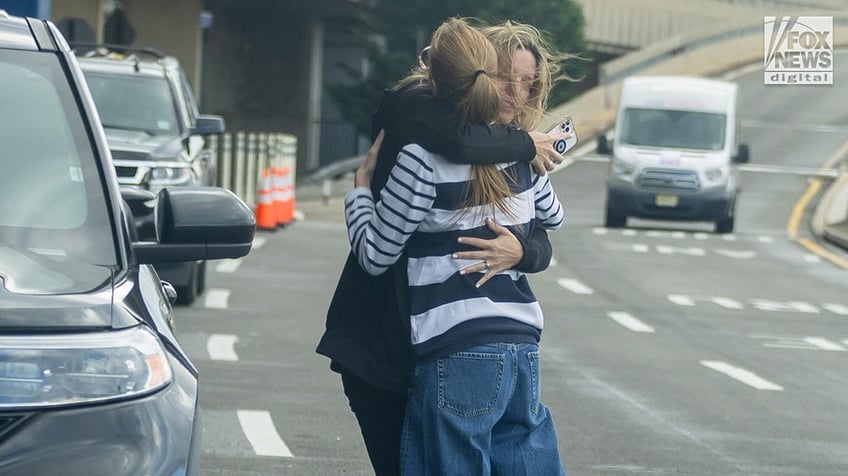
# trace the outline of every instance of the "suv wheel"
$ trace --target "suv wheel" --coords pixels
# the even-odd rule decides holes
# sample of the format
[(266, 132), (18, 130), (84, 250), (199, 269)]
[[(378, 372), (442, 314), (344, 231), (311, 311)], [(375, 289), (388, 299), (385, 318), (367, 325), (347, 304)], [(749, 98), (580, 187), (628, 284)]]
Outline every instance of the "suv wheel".
[(198, 294), (198, 284), (197, 284), (199, 272), (199, 268), (196, 263), (192, 263), (190, 267), (189, 278), (184, 286), (177, 287), (177, 295), (176, 304), (185, 305), (187, 306), (193, 304)]

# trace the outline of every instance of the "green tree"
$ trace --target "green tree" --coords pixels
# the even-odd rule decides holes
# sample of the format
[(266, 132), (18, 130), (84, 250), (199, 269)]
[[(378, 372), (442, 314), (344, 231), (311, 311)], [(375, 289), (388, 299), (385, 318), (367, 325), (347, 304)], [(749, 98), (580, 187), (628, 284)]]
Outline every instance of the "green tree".
[[(446, 19), (455, 16), (476, 18), (487, 24), (493, 24), (508, 20), (531, 24), (545, 33), (549, 41), (560, 51), (588, 58), (585, 48), (584, 19), (580, 6), (570, 0), (379, 0), (374, 7), (363, 10), (362, 16), (352, 24), (355, 34), (365, 45), (370, 64), (370, 71), (367, 78), (362, 79), (354, 74), (350, 75), (351, 83), (327, 85), (328, 92), (344, 118), (356, 126), (360, 134), (369, 135), (371, 126), (371, 116), (379, 101), (384, 89), (392, 86), (414, 66), (418, 53), (428, 42), (433, 31)], [(580, 83), (560, 81), (552, 92), (550, 100), (551, 106), (566, 101), (582, 90)], [(590, 61), (571, 61), (565, 71), (570, 77), (583, 78)]]

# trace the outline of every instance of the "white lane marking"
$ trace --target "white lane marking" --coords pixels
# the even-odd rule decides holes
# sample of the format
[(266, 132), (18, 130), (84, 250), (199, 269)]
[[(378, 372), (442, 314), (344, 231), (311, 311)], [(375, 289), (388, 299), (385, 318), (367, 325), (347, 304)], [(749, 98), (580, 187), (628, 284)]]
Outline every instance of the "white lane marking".
[(635, 236), (637, 235), (637, 231), (632, 229), (626, 229), (622, 230), (622, 235), (627, 236)]
[(252, 250), (256, 250), (261, 248), (267, 243), (267, 239), (265, 238), (259, 237), (255, 237), (251, 248)]
[(653, 333), (655, 332), (654, 328), (644, 323), (626, 312), (615, 311), (607, 312), (607, 316), (631, 331), (643, 333)]
[(818, 337), (805, 337), (804, 341), (819, 348), (823, 350), (834, 351), (844, 351), (848, 350), (837, 343), (831, 341), (827, 339)]
[(756, 240), (762, 243), (771, 243), (774, 241), (772, 236), (759, 236)]
[(214, 288), (206, 291), (206, 295), (204, 301), (204, 307), (212, 309), (226, 309), (228, 306), (228, 300), (232, 291), (225, 289), (218, 289)]
[(650, 251), (650, 247), (648, 245), (642, 244), (634, 244), (633, 243), (632, 248), (634, 252), (643, 253), (647, 253)]
[(737, 236), (732, 234), (724, 234), (726, 235), (722, 235), (722, 239), (725, 241), (737, 241)]
[(216, 264), (215, 271), (221, 273), (235, 273), (241, 265), (242, 261), (241, 259), (225, 259)]
[(556, 281), (560, 286), (576, 294), (590, 295), (594, 293), (593, 289), (578, 281), (574, 279), (560, 278)]
[(597, 235), (607, 235), (609, 231), (609, 229), (602, 227), (597, 227), (593, 228), (593, 233)]
[(695, 302), (690, 297), (683, 295), (668, 295), (668, 300), (675, 304), (683, 306), (694, 306)]
[(816, 255), (807, 253), (803, 257), (804, 261), (810, 263), (817, 263), (821, 261), (820, 257)]
[(806, 302), (796, 301), (790, 301), (784, 302), (765, 299), (750, 299), (750, 302), (756, 309), (766, 311), (802, 313), (809, 314), (819, 314), (820, 310), (815, 306)]
[(827, 310), (836, 314), (843, 315), (848, 315), (848, 307), (840, 304), (836, 304), (828, 303), (821, 306)]
[(234, 349), (234, 345), (238, 340), (237, 336), (226, 334), (213, 334), (208, 338), (206, 346), (208, 354), (212, 360), (238, 361), (238, 357)]
[(725, 362), (704, 360), (700, 362), (704, 366), (711, 369), (726, 375), (734, 379), (759, 390), (776, 391), (783, 391), (783, 387), (764, 379), (749, 371), (729, 364)]
[(751, 259), (756, 257), (756, 252), (752, 250), (736, 250), (718, 249), (714, 251), (718, 254), (726, 256), (731, 258), (742, 259)]
[(250, 410), (237, 410), (238, 419), (244, 434), (253, 448), (255, 453), (260, 456), (295, 457), (286, 444), (279, 435), (271, 418), (270, 413), (266, 411)]
[(657, 253), (669, 255), (672, 254), (680, 254), (692, 256), (706, 256), (706, 251), (702, 248), (685, 248), (666, 246), (656, 246)]
[(716, 304), (729, 309), (744, 309), (744, 304), (737, 301), (729, 298), (719, 297), (713, 297), (712, 301)]
[(698, 240), (704, 240), (708, 239), (710, 235), (706, 233), (702, 232), (697, 232), (693, 234), (694, 238)]
[[(802, 337), (766, 334), (762, 335), (752, 334), (751, 337), (757, 339), (763, 339), (768, 341), (762, 343), (762, 347), (775, 348), (791, 349), (798, 350), (837, 350), (835, 349), (824, 349), (818, 344), (822, 344), (817, 337)], [(829, 344), (841, 347), (837, 344), (830, 342), (825, 339), (821, 339), (826, 341), (825, 346)]]

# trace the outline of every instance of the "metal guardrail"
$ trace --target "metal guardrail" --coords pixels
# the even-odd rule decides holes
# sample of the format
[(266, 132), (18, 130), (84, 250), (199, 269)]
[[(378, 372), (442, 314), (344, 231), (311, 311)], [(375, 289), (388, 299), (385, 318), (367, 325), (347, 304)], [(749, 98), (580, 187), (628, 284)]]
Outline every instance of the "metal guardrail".
[(260, 182), (264, 170), (271, 168), (289, 168), (292, 177), (296, 177), (297, 138), (291, 134), (267, 132), (240, 132), (211, 136), (209, 144), (212, 160), (218, 174), (218, 185), (230, 190), (252, 207), (256, 204), (257, 186)]

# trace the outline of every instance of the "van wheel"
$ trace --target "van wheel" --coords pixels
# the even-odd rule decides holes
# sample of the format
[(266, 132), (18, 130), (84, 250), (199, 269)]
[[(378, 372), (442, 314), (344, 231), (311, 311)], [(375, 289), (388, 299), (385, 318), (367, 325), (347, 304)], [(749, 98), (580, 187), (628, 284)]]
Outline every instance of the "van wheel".
[(616, 211), (607, 203), (605, 223), (605, 226), (609, 228), (618, 228), (625, 227), (626, 223), (627, 216), (621, 213)]
[(715, 229), (716, 233), (724, 234), (733, 232), (735, 219), (734, 215), (730, 214), (729, 215), (715, 222)]

